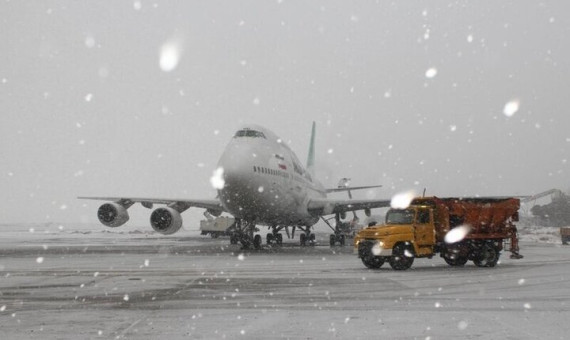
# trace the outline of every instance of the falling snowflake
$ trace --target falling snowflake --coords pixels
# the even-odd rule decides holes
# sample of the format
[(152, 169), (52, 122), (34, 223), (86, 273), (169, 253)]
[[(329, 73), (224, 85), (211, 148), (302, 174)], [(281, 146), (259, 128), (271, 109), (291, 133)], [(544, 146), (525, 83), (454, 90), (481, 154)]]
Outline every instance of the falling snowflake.
[(225, 185), (225, 181), (223, 177), (224, 170), (222, 167), (218, 167), (213, 173), (212, 177), (210, 178), (210, 182), (213, 188), (219, 190), (223, 189)]
[(178, 65), (181, 56), (182, 50), (181, 43), (173, 40), (166, 43), (161, 47), (160, 52), (159, 65), (163, 72), (170, 72), (174, 70)]
[(433, 68), (428, 69), (425, 73), (426, 78), (430, 78), (428, 79), (434, 78), (437, 74), (438, 73), (437, 69), (432, 67)]
[(399, 209), (406, 209), (410, 204), (413, 199), (416, 195), (416, 194), (413, 190), (397, 194), (392, 197), (391, 202), (390, 204), (392, 208)]
[(451, 230), (446, 234), (444, 238), (445, 242), (449, 244), (458, 242), (464, 239), (470, 231), (471, 229), (472, 228), (468, 225), (462, 225), (457, 227), (456, 227)]
[(96, 43), (94, 38), (90, 36), (85, 38), (85, 46), (88, 48), (94, 48)]
[(519, 109), (520, 103), (518, 99), (513, 99), (505, 104), (503, 111), (504, 115), (508, 117), (512, 117)]

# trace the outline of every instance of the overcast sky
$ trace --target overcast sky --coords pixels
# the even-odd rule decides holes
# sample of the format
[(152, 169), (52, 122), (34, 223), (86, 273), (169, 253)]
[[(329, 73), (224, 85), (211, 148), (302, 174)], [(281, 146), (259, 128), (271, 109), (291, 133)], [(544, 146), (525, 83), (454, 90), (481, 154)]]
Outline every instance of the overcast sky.
[[(290, 144), (301, 160), (306, 158), (312, 120), (317, 123), (317, 175), (326, 186), (336, 186), (340, 177), (352, 177), (352, 185), (383, 184), (384, 188), (360, 196), (389, 198), (393, 194), (410, 188), (440, 196), (499, 195), (532, 194), (552, 188), (568, 189), (570, 138), (570, 2), (562, 1), (158, 1), (1, 1), (0, 6), (0, 179), (2, 215), (0, 222), (96, 222), (97, 202), (77, 201), (76, 195), (165, 197), (170, 198), (215, 198), (209, 179), (224, 148), (237, 128), (244, 123), (257, 123), (272, 130)], [(147, 223), (149, 212), (140, 207), (131, 209), (131, 219)]]

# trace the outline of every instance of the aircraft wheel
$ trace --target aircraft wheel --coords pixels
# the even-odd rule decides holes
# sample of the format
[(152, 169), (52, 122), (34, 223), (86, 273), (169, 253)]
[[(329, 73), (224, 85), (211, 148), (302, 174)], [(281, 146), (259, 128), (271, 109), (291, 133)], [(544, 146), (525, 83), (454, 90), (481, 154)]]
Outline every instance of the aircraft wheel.
[(261, 244), (262, 240), (261, 239), (261, 235), (257, 234), (259, 235), (255, 235), (253, 241), (253, 245), (255, 249), (259, 249), (261, 248)]
[(266, 237), (266, 241), (268, 245), (272, 244), (274, 242), (274, 238), (275, 239), (273, 234), (269, 233), (268, 233)]
[(315, 245), (316, 235), (313, 233), (308, 236), (308, 237), (310, 244), (311, 245)]
[(330, 246), (333, 247), (335, 246), (336, 240), (336, 235), (332, 234), (331, 233), (329, 240), (330, 238)]
[(230, 244), (234, 245), (238, 243), (238, 237), (234, 234), (233, 233), (230, 237)]
[(300, 245), (302, 246), (306, 246), (306, 234), (301, 234), (300, 237)]
[(403, 243), (399, 243), (394, 246), (392, 251), (392, 255), (389, 260), (390, 266), (395, 270), (406, 270), (410, 268), (414, 261), (413, 249)]
[(276, 234), (276, 242), (278, 245), (282, 245), (283, 241), (283, 237), (282, 234), (278, 233), (280, 234)]
[(340, 246), (344, 246), (345, 244), (345, 235), (340, 235), (339, 238), (339, 242)]

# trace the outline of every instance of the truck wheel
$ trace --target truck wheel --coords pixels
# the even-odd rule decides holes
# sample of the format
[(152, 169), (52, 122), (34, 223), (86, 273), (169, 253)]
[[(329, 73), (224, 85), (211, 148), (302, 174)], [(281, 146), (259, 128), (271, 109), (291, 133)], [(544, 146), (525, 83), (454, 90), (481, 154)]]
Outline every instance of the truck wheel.
[(392, 255), (389, 260), (390, 266), (395, 270), (405, 270), (410, 268), (414, 261), (413, 249), (403, 243), (398, 243), (393, 247), (392, 251)]
[(376, 256), (368, 256), (366, 257), (362, 257), (361, 259), (363, 263), (367, 268), (372, 269), (378, 269), (385, 263), (385, 259), (384, 257)]
[(482, 267), (494, 267), (497, 263), (499, 259), (500, 253), (493, 245), (486, 244), (481, 247), (479, 256), (475, 259), (473, 261), (477, 266)]
[(454, 254), (453, 253), (454, 258), (451, 257), (447, 255), (444, 256), (444, 259), (447, 264), (451, 266), (463, 266), (467, 263), (468, 259), (464, 257), (460, 257)]

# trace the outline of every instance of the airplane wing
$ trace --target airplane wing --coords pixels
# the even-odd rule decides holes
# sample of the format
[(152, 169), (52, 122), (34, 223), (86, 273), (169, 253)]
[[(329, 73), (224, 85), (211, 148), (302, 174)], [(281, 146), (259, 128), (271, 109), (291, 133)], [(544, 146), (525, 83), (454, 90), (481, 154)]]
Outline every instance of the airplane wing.
[(218, 199), (204, 200), (180, 199), (145, 198), (119, 197), (77, 197), (81, 199), (100, 200), (117, 202), (125, 206), (129, 206), (135, 203), (140, 203), (147, 208), (152, 208), (153, 203), (154, 204), (176, 205), (184, 210), (193, 207), (202, 208), (214, 211), (225, 212), (226, 211)]
[(390, 207), (390, 200), (362, 200), (346, 199), (342, 200), (330, 199), (312, 199), (308, 205), (308, 209), (312, 214), (321, 216), (326, 215), (351, 211), (385, 207)]
[(378, 188), (383, 186), (381, 185), (375, 185), (371, 186), (367, 186), (351, 187), (343, 187), (327, 189), (326, 190), (327, 193), (339, 192), (350, 191), (360, 190), (374, 188)]

